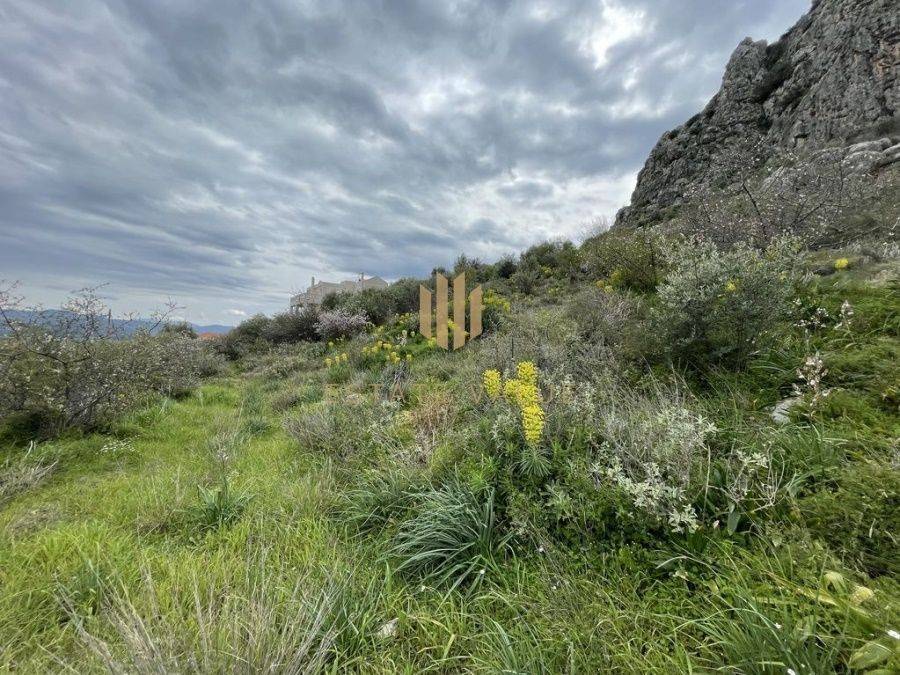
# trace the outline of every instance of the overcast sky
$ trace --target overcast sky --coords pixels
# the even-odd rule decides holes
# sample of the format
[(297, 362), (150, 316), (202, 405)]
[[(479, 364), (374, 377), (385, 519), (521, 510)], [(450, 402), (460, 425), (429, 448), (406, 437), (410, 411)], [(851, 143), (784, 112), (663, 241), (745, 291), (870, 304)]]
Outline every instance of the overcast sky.
[(169, 295), (186, 307), (182, 314), (199, 323), (236, 323), (243, 315), (285, 309), (290, 292), (306, 287), (311, 276), (335, 280), (364, 272), (390, 278), (427, 273), (462, 252), (490, 260), (548, 238), (577, 236), (591, 218), (612, 215), (628, 201), (638, 170), (660, 134), (696, 113), (717, 89), (729, 54), (744, 36), (774, 40), (808, 9), (809, 0), (637, 0), (514, 2), (223, 0), (183, 2), (156, 0), (0, 0), (0, 278), (19, 279), (28, 298), (53, 306), (71, 289), (105, 282), (113, 310), (145, 312)]

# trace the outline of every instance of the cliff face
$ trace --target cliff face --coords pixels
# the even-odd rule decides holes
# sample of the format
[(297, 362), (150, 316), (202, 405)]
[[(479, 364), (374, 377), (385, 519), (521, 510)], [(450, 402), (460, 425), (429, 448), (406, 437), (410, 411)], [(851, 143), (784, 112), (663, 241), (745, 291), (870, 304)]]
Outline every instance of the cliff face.
[(864, 141), (875, 141), (849, 150), (855, 159), (849, 163), (859, 170), (870, 170), (900, 159), (900, 8), (895, 0), (817, 0), (807, 14), (779, 40), (771, 45), (746, 38), (735, 50), (726, 68), (721, 88), (699, 115), (661, 137), (640, 173), (630, 206), (619, 211), (616, 226), (635, 227), (658, 220), (668, 208), (680, 204), (692, 190), (702, 189), (745, 154), (755, 152), (770, 155), (783, 148), (817, 149), (828, 146), (846, 146)]

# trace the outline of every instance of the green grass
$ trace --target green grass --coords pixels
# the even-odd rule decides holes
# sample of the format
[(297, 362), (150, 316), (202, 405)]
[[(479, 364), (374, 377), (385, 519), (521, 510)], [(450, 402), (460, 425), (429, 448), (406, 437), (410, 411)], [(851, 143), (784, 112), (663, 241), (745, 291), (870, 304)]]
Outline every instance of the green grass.
[[(718, 370), (693, 383), (700, 408), (716, 423), (715, 448), (774, 446), (794, 482), (776, 510), (744, 517), (730, 535), (724, 524), (687, 536), (622, 536), (555, 521), (565, 489), (550, 494), (536, 489), (518, 521), (509, 483), (521, 469), (494, 447), (491, 415), (478, 397), (482, 366), (536, 354), (551, 363), (552, 330), (479, 343), (448, 355), (416, 345), (409, 374), (383, 376), (383, 365), (354, 355), (336, 376), (320, 364), (283, 368), (260, 357), (256, 367), (208, 382), (180, 400), (164, 400), (123, 417), (105, 434), (69, 435), (31, 449), (8, 438), (0, 465), (8, 487), (0, 504), (0, 670), (101, 672), (107, 668), (133, 672), (341, 672), (742, 672), (825, 672), (874, 659), (877, 667), (897, 668), (896, 644), (886, 631), (900, 629), (896, 440), (900, 431), (896, 401), (898, 338), (895, 286), (877, 284), (856, 268), (815, 281), (809, 292), (832, 312), (848, 297), (857, 311), (853, 334), (786, 338), (739, 373)], [(810, 348), (822, 351), (834, 392), (820, 410), (795, 409), (786, 425), (774, 425), (768, 408), (789, 393), (796, 366)], [(556, 447), (551, 454), (575, 476), (579, 465), (575, 449)], [(535, 522), (552, 522), (566, 536), (554, 536)]]

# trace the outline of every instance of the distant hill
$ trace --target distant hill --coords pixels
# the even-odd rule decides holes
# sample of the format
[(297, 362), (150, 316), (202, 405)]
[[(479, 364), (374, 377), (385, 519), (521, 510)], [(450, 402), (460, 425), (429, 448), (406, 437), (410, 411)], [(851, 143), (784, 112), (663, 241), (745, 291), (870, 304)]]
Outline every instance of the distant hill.
[[(113, 325), (127, 336), (131, 335), (140, 330), (150, 329), (157, 322), (147, 319), (117, 319), (112, 319)], [(188, 322), (198, 334), (207, 333), (223, 334), (229, 332), (234, 326), (216, 324), (204, 325)], [(8, 312), (9, 318), (25, 322), (32, 320), (37, 313), (32, 311), (13, 310)], [(45, 319), (50, 323), (65, 313), (61, 310), (47, 310), (42, 313)], [(0, 326), (0, 336), (7, 331), (5, 326)], [(158, 332), (158, 326), (154, 332)]]

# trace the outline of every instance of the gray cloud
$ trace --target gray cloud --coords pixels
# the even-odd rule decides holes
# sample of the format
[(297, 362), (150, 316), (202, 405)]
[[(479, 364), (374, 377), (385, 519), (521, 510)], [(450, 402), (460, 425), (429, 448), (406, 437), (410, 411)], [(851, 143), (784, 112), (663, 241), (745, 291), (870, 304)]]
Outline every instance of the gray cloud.
[(155, 299), (176, 296), (192, 320), (230, 321), (242, 312), (275, 311), (312, 275), (336, 278), (362, 271), (394, 278), (449, 263), (459, 252), (492, 258), (547, 237), (575, 235), (592, 216), (610, 215), (628, 199), (637, 170), (660, 134), (695, 113), (716, 89), (731, 49), (746, 35), (774, 39), (806, 10), (809, 0), (636, 0), (450, 3), (404, 0), (367, 3), (214, 0), (192, 3), (133, 0), (0, 0), (0, 277), (23, 279), (27, 293), (55, 305), (66, 289), (109, 281), (117, 309), (146, 311)]

